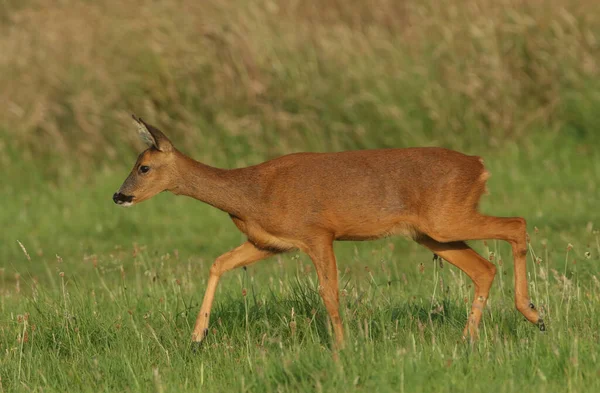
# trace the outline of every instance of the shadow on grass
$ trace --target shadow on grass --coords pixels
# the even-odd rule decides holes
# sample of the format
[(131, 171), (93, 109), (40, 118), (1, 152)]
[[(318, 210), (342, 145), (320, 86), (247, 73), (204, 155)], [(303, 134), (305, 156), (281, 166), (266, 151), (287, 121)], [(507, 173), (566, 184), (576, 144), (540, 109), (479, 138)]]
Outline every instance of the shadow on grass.
[[(285, 295), (277, 294), (272, 291), (266, 296), (255, 297), (250, 293), (237, 297), (231, 295), (215, 303), (211, 317), (211, 333), (226, 334), (230, 339), (251, 340), (265, 344), (265, 336), (267, 342), (289, 344), (309, 341), (329, 348), (333, 340), (328, 316), (318, 291), (305, 281), (296, 278)], [(347, 337), (361, 337), (367, 341), (382, 342), (409, 332), (428, 334), (435, 330), (456, 330), (458, 337), (466, 321), (465, 306), (457, 299), (444, 299), (432, 306), (422, 299), (404, 302), (401, 298), (385, 307), (381, 301), (367, 301), (360, 299), (342, 299), (340, 307)], [(196, 307), (187, 316), (189, 323), (194, 324)]]

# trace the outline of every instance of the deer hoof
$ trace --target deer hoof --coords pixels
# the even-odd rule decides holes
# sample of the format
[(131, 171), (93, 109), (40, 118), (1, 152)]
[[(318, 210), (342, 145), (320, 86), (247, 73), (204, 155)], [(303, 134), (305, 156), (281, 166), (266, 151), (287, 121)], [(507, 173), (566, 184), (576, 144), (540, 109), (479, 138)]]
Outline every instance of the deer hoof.
[(546, 330), (545, 324), (543, 320), (543, 319), (539, 318), (541, 319), (538, 319), (538, 326), (541, 332), (545, 332)]
[(190, 348), (191, 352), (196, 353), (194, 354), (199, 353), (203, 346), (203, 341), (197, 341), (191, 343)]

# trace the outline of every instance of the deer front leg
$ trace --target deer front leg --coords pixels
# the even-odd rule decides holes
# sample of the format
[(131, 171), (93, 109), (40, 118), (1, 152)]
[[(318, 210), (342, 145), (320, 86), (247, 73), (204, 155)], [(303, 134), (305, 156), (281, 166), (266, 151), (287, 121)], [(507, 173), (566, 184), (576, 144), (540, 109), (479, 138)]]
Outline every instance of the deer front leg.
[(335, 341), (335, 349), (343, 349), (344, 345), (344, 337), (343, 328), (339, 312), (339, 293), (336, 260), (331, 240), (325, 238), (320, 242), (316, 241), (308, 251), (309, 256), (311, 257), (317, 272), (319, 283), (319, 291), (333, 326)]
[(211, 309), (218, 282), (222, 274), (235, 268), (249, 265), (253, 263), (273, 255), (272, 252), (259, 249), (249, 242), (246, 242), (236, 248), (218, 257), (210, 268), (210, 274), (204, 298), (195, 325), (192, 335), (192, 341), (199, 343), (204, 339), (208, 331), (208, 327)]

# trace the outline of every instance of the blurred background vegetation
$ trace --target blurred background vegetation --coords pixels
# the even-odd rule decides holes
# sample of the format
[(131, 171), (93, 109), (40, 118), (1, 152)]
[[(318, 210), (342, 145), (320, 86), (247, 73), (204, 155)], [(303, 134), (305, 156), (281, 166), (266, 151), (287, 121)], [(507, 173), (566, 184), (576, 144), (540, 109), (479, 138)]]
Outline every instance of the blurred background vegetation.
[(596, 2), (572, 0), (459, 0), (441, 7), (438, 1), (395, 0), (215, 1), (74, 1), (11, 0), (2, 2), (0, 45), (0, 125), (4, 142), (25, 158), (44, 156), (52, 161), (53, 170), (75, 160), (112, 166), (136, 140), (128, 116), (132, 111), (164, 128), (182, 148), (206, 158), (237, 166), (296, 150), (322, 150), (419, 145), (444, 145), (462, 149), (498, 146), (541, 138), (575, 138), (582, 141), (596, 136), (599, 127), (600, 87), (599, 43), (600, 13)]
[[(182, 151), (209, 164), (226, 167), (248, 165), (289, 152), (425, 145), (445, 146), (484, 156), (492, 172), (492, 212), (539, 217), (559, 204), (565, 214), (549, 223), (559, 228), (572, 218), (586, 224), (597, 195), (600, 91), (600, 15), (597, 2), (589, 0), (451, 0), (443, 5), (433, 0), (193, 1), (189, 0), (147, 1), (4, 0), (0, 5), (0, 162), (3, 174), (1, 197), (7, 201), (0, 219), (6, 229), (0, 240), (10, 244), (8, 256), (20, 253), (14, 238), (32, 239), (36, 244), (59, 242), (55, 234), (115, 240), (120, 236), (109, 231), (139, 233), (134, 224), (139, 214), (179, 212), (160, 208), (166, 199), (127, 215), (111, 207), (110, 195), (119, 186), (141, 148), (129, 117), (132, 112), (163, 129)], [(68, 212), (79, 204), (79, 213)]]

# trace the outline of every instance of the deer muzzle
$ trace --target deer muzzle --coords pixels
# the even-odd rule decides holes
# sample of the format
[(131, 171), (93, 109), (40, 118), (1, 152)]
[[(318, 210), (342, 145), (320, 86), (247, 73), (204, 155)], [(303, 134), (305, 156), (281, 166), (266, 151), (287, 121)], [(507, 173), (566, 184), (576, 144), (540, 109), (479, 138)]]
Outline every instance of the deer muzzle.
[(113, 200), (116, 204), (124, 206), (129, 206), (131, 205), (134, 198), (133, 196), (123, 194), (119, 192), (118, 192), (113, 195)]

